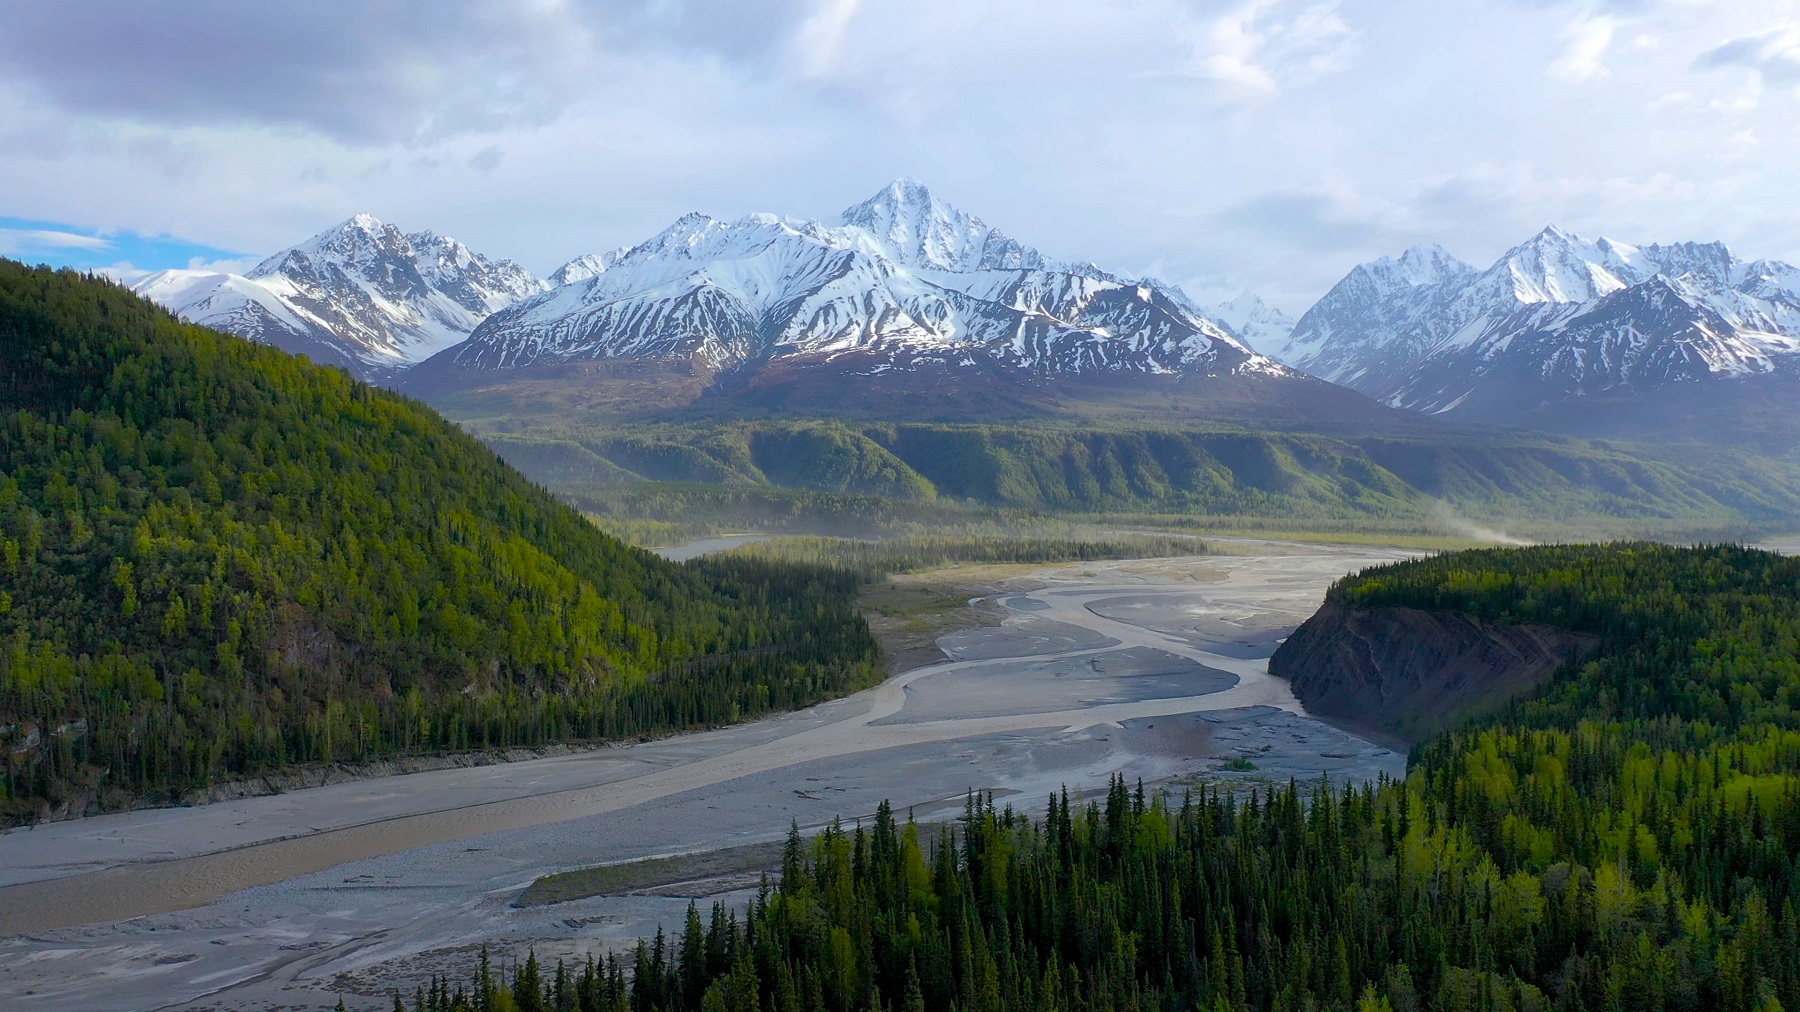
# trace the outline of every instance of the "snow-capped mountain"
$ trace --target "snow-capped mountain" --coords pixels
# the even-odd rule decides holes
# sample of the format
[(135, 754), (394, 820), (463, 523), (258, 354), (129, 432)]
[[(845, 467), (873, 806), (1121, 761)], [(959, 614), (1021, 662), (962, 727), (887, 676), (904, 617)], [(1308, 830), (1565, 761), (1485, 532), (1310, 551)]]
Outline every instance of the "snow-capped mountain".
[(1204, 311), (1209, 318), (1224, 324), (1249, 347), (1262, 354), (1273, 356), (1278, 354), (1287, 344), (1297, 321), (1282, 310), (1269, 306), (1258, 295), (1246, 293), (1234, 299), (1214, 305)]
[(1117, 277), (1092, 266), (1056, 262), (938, 199), (916, 181), (900, 180), (843, 213), (837, 225), (757, 213), (731, 222), (691, 213), (636, 247), (571, 262), (552, 277), (565, 283), (494, 313), (465, 343), (436, 357), (422, 372), (437, 381), (456, 374), (485, 376), (535, 366), (621, 361), (678, 363), (703, 375), (753, 372), (773, 364), (831, 365), (835, 371), (867, 376), (925, 368), (990, 369), (1036, 377), (1136, 374), (1201, 376), (1290, 374), (1285, 368), (1255, 352), (1167, 285)]
[(408, 234), (361, 213), (307, 241), (271, 256), (244, 276), (197, 270), (162, 270), (129, 281), (130, 288), (188, 319), (349, 369), (360, 376), (380, 380), (461, 342), (486, 317), (519, 299), (543, 291), (546, 286), (512, 260), (492, 260), (447, 237), (427, 231)]
[(1278, 357), (1319, 377), (1352, 387), (1399, 408), (1489, 418), (1509, 418), (1582, 397), (1642, 395), (1677, 384), (1768, 375), (1800, 369), (1800, 270), (1776, 261), (1742, 261), (1721, 243), (1634, 246), (1605, 239), (1591, 241), (1551, 226), (1480, 272), (1433, 247), (1416, 247), (1401, 256), (1358, 266), (1300, 319)]
[(1277, 357), (1310, 373), (1340, 383), (1353, 383), (1359, 377), (1403, 368), (1422, 355), (1435, 333), (1447, 325), (1433, 314), (1443, 309), (1432, 305), (1433, 297), (1463, 287), (1480, 272), (1436, 246), (1415, 246), (1396, 259), (1387, 257), (1357, 266), (1299, 319)]
[(951, 271), (1024, 270), (1087, 274), (1116, 281), (1090, 264), (1077, 267), (1048, 259), (1034, 249), (1023, 245), (977, 218), (937, 199), (922, 183), (902, 177), (865, 201), (842, 212), (841, 224), (862, 231), (850, 241), (861, 239), (869, 243), (868, 250), (904, 267)]

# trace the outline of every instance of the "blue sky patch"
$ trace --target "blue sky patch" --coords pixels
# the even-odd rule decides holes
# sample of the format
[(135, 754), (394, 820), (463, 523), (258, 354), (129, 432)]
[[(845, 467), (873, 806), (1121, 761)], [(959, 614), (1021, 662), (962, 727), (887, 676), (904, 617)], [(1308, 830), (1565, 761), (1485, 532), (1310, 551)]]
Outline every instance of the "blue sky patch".
[[(126, 231), (97, 231), (55, 222), (0, 216), (0, 255), (33, 264), (46, 263), (54, 266), (93, 269), (126, 265), (145, 270), (202, 266), (219, 261), (246, 261), (255, 257), (167, 236), (147, 235)], [(240, 270), (249, 265), (240, 263), (232, 266)]]

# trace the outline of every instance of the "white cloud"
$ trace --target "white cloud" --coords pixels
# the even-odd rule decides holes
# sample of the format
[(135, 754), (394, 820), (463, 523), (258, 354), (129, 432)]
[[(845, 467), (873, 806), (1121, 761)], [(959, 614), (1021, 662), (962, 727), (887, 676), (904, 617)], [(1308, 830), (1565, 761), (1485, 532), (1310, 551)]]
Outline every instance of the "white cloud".
[(1337, 2), (1297, 4), (1283, 0), (1247, 0), (1213, 21), (1203, 32), (1195, 56), (1193, 73), (1223, 85), (1231, 97), (1253, 101), (1267, 99), (1348, 66), (1355, 34), (1341, 16)]
[[(1800, 157), (1786, 94), (1794, 25), (1771, 26), (1771, 4), (1795, 19), (1800, 0), (1511, 0), (1494, 4), (1414, 0), (650, 0), (537, 0), (529, 7), (478, 0), (325, 0), (296, 6), (196, 0), (165, 10), (123, 0), (0, 2), (0, 214), (117, 238), (102, 260), (182, 267), (189, 253), (153, 262), (129, 247), (129, 235), (177, 236), (214, 250), (275, 250), (364, 209), (409, 228), (432, 228), (545, 272), (571, 256), (639, 241), (689, 209), (727, 216), (760, 210), (827, 218), (901, 173), (912, 176), (1051, 255), (1246, 290), (1298, 309), (1357, 261), (1434, 240), (1472, 259), (1497, 253), (1552, 221), (1627, 239), (1727, 238), (1753, 255), (1800, 259), (1791, 167)], [(1573, 97), (1564, 80), (1606, 81)], [(97, 68), (89, 80), (64, 73), (75, 62)]]
[(0, 228), (0, 254), (17, 256), (49, 250), (102, 250), (110, 248), (113, 244), (105, 238), (56, 230)]
[(1590, 81), (1608, 76), (1610, 72), (1606, 64), (1607, 53), (1619, 28), (1619, 20), (1607, 15), (1584, 14), (1575, 18), (1565, 28), (1562, 34), (1565, 49), (1549, 66), (1551, 76), (1574, 83)]
[(1693, 66), (1699, 70), (1745, 69), (1757, 77), (1777, 81), (1800, 81), (1800, 23), (1784, 23), (1763, 31), (1737, 37), (1704, 52), (1695, 60)]
[(1707, 109), (1712, 112), (1735, 118), (1740, 118), (1753, 114), (1761, 104), (1764, 88), (1760, 75), (1753, 75), (1750, 80), (1745, 81), (1742, 86), (1714, 97), (1707, 104)]
[(504, 123), (532, 122), (554, 117), (576, 94), (598, 51), (601, 25), (612, 29), (622, 16), (614, 4), (547, 0), (502, 4), (465, 0), (314, 0), (306, 4), (244, 4), (235, 0), (190, 0), (178, 10), (117, 0), (79, 3), (21, 2), (0, 10), (0, 75), (31, 88), (35, 98), (69, 110), (174, 126), (224, 124), (290, 127), (356, 143), (420, 142)]
[(803, 76), (810, 78), (823, 78), (838, 68), (851, 27), (861, 5), (861, 0), (819, 0), (816, 7), (798, 26), (792, 42), (792, 48)]

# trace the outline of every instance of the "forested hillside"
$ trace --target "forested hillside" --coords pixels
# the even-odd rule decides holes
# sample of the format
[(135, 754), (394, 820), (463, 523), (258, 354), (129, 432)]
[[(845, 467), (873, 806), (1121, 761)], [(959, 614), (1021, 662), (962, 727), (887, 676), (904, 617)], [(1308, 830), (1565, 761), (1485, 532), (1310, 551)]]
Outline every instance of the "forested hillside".
[(828, 570), (734, 558), (678, 567), (606, 536), (424, 406), (270, 349), (187, 324), (106, 281), (0, 260), (0, 760), (0, 815), (22, 817), (67, 800), (118, 804), (293, 763), (368, 758), (397, 752), (601, 737), (725, 720), (856, 688), (873, 675), (877, 649), (851, 605), (854, 579)]
[(1204, 789), (1167, 802), (1115, 782), (1103, 803), (1083, 806), (1055, 796), (1041, 821), (974, 799), (954, 834), (900, 824), (884, 809), (871, 824), (791, 843), (781, 882), (742, 915), (719, 908), (618, 964), (525, 969), (503, 981), (477, 972), (472, 986), (438, 984), (421, 1007), (683, 1010), (1153, 1009), (1444, 1012), (1611, 1009), (1764, 1012), (1800, 1006), (1800, 561), (1742, 549), (1621, 544), (1465, 552), (1379, 568), (1339, 582), (1329, 595), (1342, 604), (1466, 611), (1495, 621), (1547, 623), (1599, 635), (1599, 651), (1508, 711), (1420, 746), (1405, 781), (1350, 790), (1307, 785), (1235, 795)]
[(1469, 517), (1563, 523), (1621, 519), (1755, 523), (1790, 522), (1800, 514), (1800, 468), (1791, 461), (1711, 448), (1704, 451), (1597, 443), (1494, 431), (1445, 430), (1407, 434), (1261, 431), (1205, 425), (1003, 425), (771, 420), (589, 428), (548, 426), (513, 432), (513, 424), (485, 423), (477, 430), (506, 460), (553, 488), (589, 491), (609, 484), (645, 496), (695, 496), (697, 486), (799, 490), (815, 494), (1054, 512), (1212, 515), (1321, 520), (1429, 518), (1449, 506)]

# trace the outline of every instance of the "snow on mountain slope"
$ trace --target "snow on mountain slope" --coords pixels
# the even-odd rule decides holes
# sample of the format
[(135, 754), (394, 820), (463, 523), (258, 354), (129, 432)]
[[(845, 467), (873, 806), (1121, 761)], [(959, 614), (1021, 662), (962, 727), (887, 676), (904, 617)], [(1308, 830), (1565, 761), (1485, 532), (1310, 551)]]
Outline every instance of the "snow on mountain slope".
[(1100, 373), (1288, 375), (1285, 368), (1254, 352), (1167, 285), (1121, 279), (1088, 265), (1075, 267), (1050, 259), (938, 199), (915, 181), (899, 180), (844, 213), (838, 225), (758, 213), (730, 222), (690, 213), (644, 243), (603, 257), (582, 258), (557, 273), (568, 282), (498, 312), (477, 328), (469, 341), (433, 362), (433, 369), (472, 373), (551, 363), (616, 360), (684, 362), (708, 374), (780, 361), (832, 362), (865, 376), (933, 364), (951, 367), (994, 366), (1048, 377)]
[(605, 271), (618, 258), (629, 251), (629, 246), (606, 254), (586, 254), (564, 264), (551, 274), (546, 280), (547, 286), (553, 288), (583, 280)]
[(511, 260), (489, 260), (454, 240), (428, 231), (409, 234), (363, 213), (265, 260), (245, 276), (196, 271), (161, 271), (132, 280), (129, 287), (187, 319), (345, 367), (367, 379), (389, 376), (461, 341), (486, 317), (523, 297), (543, 291), (545, 286)]
[(1478, 276), (1479, 271), (1436, 246), (1414, 246), (1397, 259), (1386, 257), (1357, 266), (1299, 319), (1277, 358), (1313, 374), (1342, 384), (1390, 360), (1412, 361), (1430, 340), (1433, 329), (1444, 329), (1448, 322), (1433, 317), (1455, 316), (1447, 307), (1434, 306), (1431, 299), (1440, 292), (1459, 288)]
[(1294, 366), (1369, 394), (1395, 407), (1496, 418), (1511, 417), (1576, 398), (1608, 393), (1645, 393), (1677, 384), (1763, 375), (1800, 367), (1800, 271), (1776, 261), (1741, 262), (1722, 243), (1633, 246), (1604, 239), (1591, 241), (1552, 227), (1507, 252), (1485, 271), (1412, 249), (1398, 261), (1385, 259), (1357, 267), (1301, 318), (1280, 357)]
[[(1083, 273), (1083, 269), (1048, 259), (1034, 249), (1026, 247), (977, 218), (939, 200), (920, 182), (902, 177), (866, 201), (842, 212), (841, 224), (859, 229), (875, 253), (904, 267), (959, 271), (1033, 269), (1066, 273)], [(1086, 269), (1098, 273), (1089, 264)]]
[(330, 331), (309, 314), (285, 302), (277, 289), (240, 275), (197, 270), (168, 269), (137, 277), (127, 283), (132, 290), (188, 320), (310, 357), (313, 361), (357, 371), (361, 363)]
[(1276, 356), (1288, 342), (1297, 321), (1290, 315), (1265, 303), (1256, 295), (1247, 293), (1234, 299), (1213, 306), (1204, 312), (1209, 318), (1224, 324), (1247, 345), (1261, 354)]

